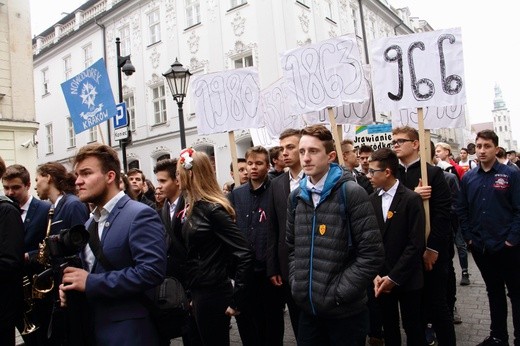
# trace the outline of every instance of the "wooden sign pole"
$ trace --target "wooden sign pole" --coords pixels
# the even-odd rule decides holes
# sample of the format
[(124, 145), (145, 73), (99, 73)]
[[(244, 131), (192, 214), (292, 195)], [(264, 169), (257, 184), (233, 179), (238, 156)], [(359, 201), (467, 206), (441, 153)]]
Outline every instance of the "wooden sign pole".
[(344, 167), (344, 162), (342, 153), (341, 144), (342, 133), (338, 130), (342, 127), (337, 125), (333, 110), (330, 106), (328, 109), (329, 120), (331, 128), (331, 131), (334, 139), (336, 152), (339, 164)]
[(235, 185), (235, 188), (239, 186), (240, 186), (240, 177), (238, 169), (237, 156), (237, 151), (234, 133), (234, 131), (229, 131), (228, 134), (230, 147), (231, 155), (233, 170), (233, 177)]
[[(424, 130), (424, 124), (423, 109), (421, 106), (418, 110), (418, 127), (420, 148), (419, 152), (420, 154), (420, 158), (421, 178), (423, 186), (428, 185), (427, 162), (431, 162), (430, 141), (430, 135), (429, 130)], [(423, 202), (425, 213), (425, 237), (427, 241), (430, 233), (430, 219), (429, 200), (423, 200)]]

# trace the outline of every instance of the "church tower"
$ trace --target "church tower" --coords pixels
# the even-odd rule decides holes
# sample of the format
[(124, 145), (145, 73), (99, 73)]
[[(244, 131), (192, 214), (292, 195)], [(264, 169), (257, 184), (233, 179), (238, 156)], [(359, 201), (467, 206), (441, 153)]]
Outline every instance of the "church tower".
[(499, 138), (499, 145), (503, 147), (507, 150), (516, 150), (516, 141), (512, 141), (512, 132), (510, 118), (510, 113), (503, 99), (502, 92), (499, 85), (496, 83), (495, 88), (494, 107), (492, 111), (493, 115), (494, 130), (497, 134)]

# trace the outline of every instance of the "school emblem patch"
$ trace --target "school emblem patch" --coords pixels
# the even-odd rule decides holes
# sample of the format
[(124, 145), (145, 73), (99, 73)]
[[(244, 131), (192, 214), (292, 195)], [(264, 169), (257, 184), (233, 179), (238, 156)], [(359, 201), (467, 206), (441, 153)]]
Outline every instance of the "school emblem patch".
[(324, 235), (326, 231), (326, 225), (323, 224), (319, 226), (319, 231), (320, 235)]
[(493, 187), (498, 190), (506, 190), (509, 186), (508, 176), (504, 174), (495, 174)]

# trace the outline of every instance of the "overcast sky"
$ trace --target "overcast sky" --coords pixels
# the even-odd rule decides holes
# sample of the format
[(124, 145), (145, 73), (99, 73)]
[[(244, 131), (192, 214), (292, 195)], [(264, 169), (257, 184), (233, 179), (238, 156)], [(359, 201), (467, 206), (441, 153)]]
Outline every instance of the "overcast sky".
[[(457, 27), (462, 27), (467, 99), (468, 103), (467, 110), (472, 123), (492, 121), (491, 111), (493, 107), (494, 89), (495, 83), (499, 84), (502, 90), (505, 102), (510, 111), (511, 115), (514, 139), (520, 140), (520, 97), (514, 93), (520, 89), (515, 82), (520, 76), (520, 68), (517, 55), (512, 52), (518, 41), (515, 34), (515, 24), (517, 20), (516, 1), (506, 0), (496, 0), (492, 2), (485, 2), (454, 0), (388, 0), (395, 7), (410, 7), (411, 15), (427, 21), (435, 29), (441, 29)], [(84, 0), (57, 0), (53, 1), (35, 0), (30, 0), (33, 36), (38, 34), (56, 22), (63, 16), (61, 12), (72, 12), (84, 2)]]

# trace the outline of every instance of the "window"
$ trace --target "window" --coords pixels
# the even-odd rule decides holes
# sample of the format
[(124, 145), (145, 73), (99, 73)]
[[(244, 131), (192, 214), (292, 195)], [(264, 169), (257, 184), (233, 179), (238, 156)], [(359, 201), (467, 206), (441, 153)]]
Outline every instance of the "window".
[[(231, 0), (231, 8), (233, 8), (241, 5), (247, 3), (247, 1), (245, 0)], [(303, 2), (305, 1), (301, 1), (299, 2)]]
[(156, 161), (157, 162), (167, 159), (170, 159), (171, 158), (170, 154), (164, 154), (160, 156), (159, 156)]
[(70, 55), (63, 58), (64, 68), (64, 72), (65, 80), (66, 80), (70, 79), (72, 72), (71, 60), (71, 56)]
[(164, 84), (153, 88), (153, 95), (154, 117), (154, 125), (165, 123), (167, 119), (166, 109), (165, 90)]
[(45, 125), (46, 136), (47, 148), (47, 154), (52, 154), (53, 152), (53, 128), (52, 123)]
[(83, 47), (84, 57), (84, 67), (86, 68), (92, 65), (93, 61), (92, 60), (92, 44), (88, 44), (88, 45)]
[(49, 73), (47, 68), (46, 68), (42, 70), (42, 95), (46, 95), (49, 94), (49, 81), (48, 76), (49, 78)]
[(502, 132), (502, 126), (499, 126), (499, 131)]
[(498, 116), (498, 120), (500, 123), (501, 120), (501, 116)]
[(359, 36), (358, 31), (358, 18), (357, 11), (354, 9), (352, 9), (352, 15), (354, 30), (356, 36)]
[(153, 44), (160, 41), (161, 40), (160, 33), (160, 20), (159, 11), (158, 9), (154, 11), (153, 11), (148, 14), (149, 34), (149, 44)]
[(70, 116), (68, 117), (67, 118), (67, 133), (68, 147), (71, 148), (76, 146), (76, 141), (74, 127), (73, 122)]
[(329, 0), (326, 4), (327, 16), (325, 16), (329, 19), (333, 20), (333, 6), (331, 1)]
[(186, 0), (186, 17), (187, 27), (190, 27), (201, 22), (200, 14), (200, 0)]
[(94, 126), (88, 130), (89, 139), (88, 140), (89, 143), (98, 141), (97, 140), (97, 126)]
[(124, 97), (124, 101), (126, 104), (128, 114), (129, 130), (131, 131), (135, 131), (136, 126), (135, 121), (135, 105), (134, 96), (132, 95), (128, 95)]
[(240, 68), (253, 66), (253, 59), (252, 55), (248, 55), (243, 57), (235, 59), (234, 60), (234, 67), (236, 68)]
[(138, 169), (140, 168), (140, 165), (138, 160), (133, 160), (135, 161), (131, 161), (128, 165), (128, 168), (131, 169), (135, 168)]
[(119, 31), (120, 42), (121, 42), (120, 46), (121, 52), (121, 56), (126, 56), (131, 54), (131, 49), (130, 51), (131, 46), (130, 37), (130, 30), (128, 25), (122, 27)]
[(507, 126), (506, 124), (505, 127), (505, 131), (508, 131)]

